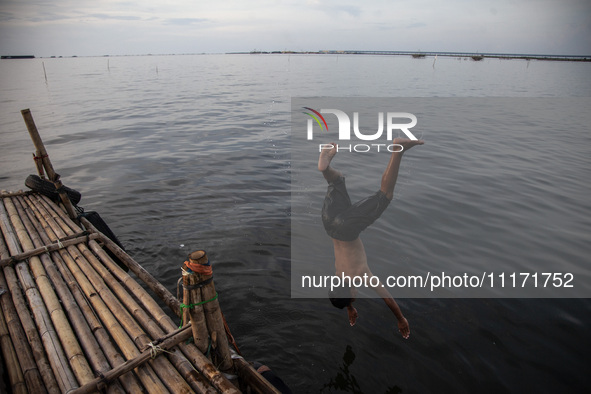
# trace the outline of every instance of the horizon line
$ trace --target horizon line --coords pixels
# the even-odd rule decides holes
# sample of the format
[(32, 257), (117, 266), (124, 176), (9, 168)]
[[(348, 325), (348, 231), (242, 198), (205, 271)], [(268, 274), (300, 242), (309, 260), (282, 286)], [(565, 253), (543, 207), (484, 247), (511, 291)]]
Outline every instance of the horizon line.
[[(57, 55), (41, 56), (38, 58), (65, 58), (88, 57), (113, 57), (136, 56), (176, 56), (199, 55), (247, 54), (316, 54), (320, 55), (324, 54), (335, 55), (406, 55), (420, 57), (432, 56), (467, 57), (478, 57), (519, 59), (554, 60), (584, 60), (591, 61), (591, 55), (568, 55), (546, 54), (524, 53), (481, 52), (449, 51), (415, 51), (375, 50), (302, 50), (298, 51), (292, 50), (255, 50), (248, 51), (210, 52), (164, 53), (126, 54), (81, 55)], [(8, 55), (2, 55), (2, 59), (16, 58), (26, 56), (36, 58), (34, 55)]]

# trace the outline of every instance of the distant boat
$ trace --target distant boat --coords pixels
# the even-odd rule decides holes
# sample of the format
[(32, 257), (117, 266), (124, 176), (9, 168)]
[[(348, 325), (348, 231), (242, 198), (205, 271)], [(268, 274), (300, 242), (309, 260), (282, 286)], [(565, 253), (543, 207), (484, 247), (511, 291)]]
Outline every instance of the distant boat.
[(36, 57), (33, 55), (6, 55), (0, 57), (2, 59), (33, 59)]
[(470, 57), (475, 61), (478, 61), (483, 60), (484, 57), (481, 55), (474, 55)]
[(424, 54), (418, 53), (412, 54), (412, 57), (415, 58), (425, 58), (426, 55)]

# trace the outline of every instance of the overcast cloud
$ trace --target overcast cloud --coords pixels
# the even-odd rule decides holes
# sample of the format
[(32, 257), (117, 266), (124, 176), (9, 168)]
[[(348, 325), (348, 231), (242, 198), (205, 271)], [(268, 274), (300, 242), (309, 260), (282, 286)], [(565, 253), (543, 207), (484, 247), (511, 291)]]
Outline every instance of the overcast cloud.
[(483, 52), (582, 55), (591, 55), (591, 0), (429, 0), (303, 1), (259, 0), (241, 1), (161, 0), (123, 1), (101, 0), (0, 0), (0, 54), (32, 54), (39, 56), (167, 54), (176, 53), (212, 53), (259, 50), (294, 50), (298, 51), (331, 49)]

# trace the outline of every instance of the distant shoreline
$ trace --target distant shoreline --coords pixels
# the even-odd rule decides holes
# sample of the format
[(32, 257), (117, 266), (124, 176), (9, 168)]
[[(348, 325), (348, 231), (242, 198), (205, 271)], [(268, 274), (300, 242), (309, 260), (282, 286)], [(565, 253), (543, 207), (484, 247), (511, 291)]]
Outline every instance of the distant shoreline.
[(587, 62), (591, 61), (591, 55), (586, 56), (582, 55), (551, 55), (529, 54), (513, 54), (491, 53), (450, 52), (396, 51), (369, 51), (347, 50), (338, 51), (336, 50), (322, 50), (320, 51), (261, 51), (239, 52), (232, 52), (227, 54), (253, 54), (257, 55), (262, 54), (292, 54), (323, 55), (327, 54), (334, 55), (374, 55), (397, 56), (411, 56), (414, 58), (420, 58), (440, 56), (448, 57), (469, 58), (478, 61), (485, 58), (502, 59), (542, 60), (555, 61), (580, 61)]
[(591, 55), (554, 55), (532, 54), (479, 53), (463, 52), (403, 51), (371, 51), (349, 50), (330, 50), (308, 51), (292, 51), (288, 50), (278, 51), (255, 51), (243, 52), (197, 53), (142, 54), (126, 55), (87, 55), (79, 56), (75, 55), (63, 56), (46, 56), (36, 57), (33, 55), (2, 55), (1, 59), (5, 60), (18, 59), (47, 59), (103, 57), (124, 57), (147, 56), (180, 56), (203, 55), (362, 55), (385, 56), (410, 56), (417, 59), (423, 59), (427, 57), (449, 57), (471, 59), (475, 61), (479, 61), (487, 58), (494, 59), (509, 59), (557, 61), (591, 62)]
[(33, 59), (36, 57), (33, 55), (4, 55), (0, 56), (1, 59)]

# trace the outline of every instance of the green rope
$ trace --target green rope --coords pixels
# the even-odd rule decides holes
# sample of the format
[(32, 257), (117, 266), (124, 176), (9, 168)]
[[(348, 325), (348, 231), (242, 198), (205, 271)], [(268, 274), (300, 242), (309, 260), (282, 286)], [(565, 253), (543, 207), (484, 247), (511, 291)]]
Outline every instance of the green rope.
[(208, 347), (205, 355), (208, 359), (210, 356), (210, 354), (212, 346), (212, 341), (210, 336), (208, 339)]
[(196, 306), (198, 306), (214, 301), (218, 299), (218, 294), (216, 291), (216, 294), (211, 299), (197, 303), (195, 303), (187, 305), (183, 303), (180, 303), (180, 307), (181, 321), (179, 328), (179, 329), (182, 328), (183, 324), (183, 309), (187, 308), (190, 309)]

